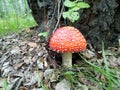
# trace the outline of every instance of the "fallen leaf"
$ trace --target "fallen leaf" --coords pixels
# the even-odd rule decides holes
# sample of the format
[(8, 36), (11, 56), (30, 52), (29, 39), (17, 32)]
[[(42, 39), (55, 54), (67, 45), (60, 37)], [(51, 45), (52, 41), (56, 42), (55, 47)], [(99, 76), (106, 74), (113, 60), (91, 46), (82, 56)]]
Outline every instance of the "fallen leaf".
[(32, 57), (28, 56), (30, 57), (25, 57), (24, 60), (25, 64), (29, 64), (32, 60)]
[(19, 47), (18, 46), (14, 46), (13, 48), (12, 46), (11, 54), (17, 55), (15, 54), (20, 54), (20, 50), (21, 51)]
[(36, 62), (36, 60), (35, 55), (32, 59), (32, 62)]
[(25, 63), (26, 62), (22, 62), (14, 65), (14, 69), (16, 69), (16, 70), (23, 66)]
[(43, 62), (42, 62), (39, 60), (37, 60), (37, 67), (40, 69), (44, 69), (44, 65)]
[(87, 49), (86, 50), (81, 52), (81, 54), (85, 57), (89, 59), (93, 58), (93, 57), (97, 55), (92, 51)]
[[(3, 78), (0, 78), (0, 87), (3, 87), (4, 85), (4, 81), (7, 79)], [(0, 88), (0, 90), (1, 90), (1, 89)]]
[(102, 73), (101, 78), (101, 80), (105, 82), (105, 77)]
[(47, 69), (46, 71), (45, 69), (44, 75), (45, 79), (48, 79), (48, 81), (51, 77), (54, 71), (53, 69)]
[(70, 86), (69, 82), (64, 79), (65, 80), (63, 80), (60, 82), (55, 86), (55, 90), (70, 90)]
[(26, 28), (26, 32), (28, 33), (31, 32), (30, 28)]
[(26, 87), (22, 86), (21, 85), (20, 90), (28, 90)]
[(31, 42), (30, 43), (29, 41), (28, 46), (36, 48), (34, 47), (37, 47), (37, 43)]

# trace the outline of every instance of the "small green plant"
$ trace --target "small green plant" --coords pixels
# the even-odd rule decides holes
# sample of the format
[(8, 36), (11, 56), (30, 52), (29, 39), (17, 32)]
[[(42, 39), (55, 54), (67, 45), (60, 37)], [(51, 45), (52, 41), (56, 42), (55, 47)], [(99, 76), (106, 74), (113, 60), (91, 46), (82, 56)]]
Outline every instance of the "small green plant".
[[(70, 71), (64, 68), (63, 72), (62, 70), (63, 74), (63, 75), (67, 81), (68, 81), (70, 85), (72, 90), (78, 90), (76, 86), (81, 83), (79, 82), (78, 78), (80, 73), (78, 72)], [(74, 69), (75, 69), (75, 68), (74, 67)], [(82, 90), (82, 89), (81, 88), (81, 90)]]
[(96, 79), (89, 76), (87, 76), (87, 79), (97, 84), (97, 86), (103, 90), (103, 89), (106, 90), (112, 90), (116, 88), (116, 90), (120, 87), (119, 77), (116, 75), (117, 70), (115, 69), (109, 68), (106, 58), (105, 52), (104, 49), (104, 44), (102, 41), (102, 54), (104, 65), (105, 66), (99, 66), (93, 63), (88, 60), (87, 60), (81, 56), (84, 61), (89, 65), (91, 65), (89, 66), (93, 69), (91, 70), (95, 70), (93, 71), (99, 74), (103, 75), (104, 79), (104, 81), (103, 81), (100, 79)]
[[(85, 90), (89, 89), (89, 87), (92, 90), (91, 87), (94, 87), (97, 89), (102, 90), (119, 90), (120, 86), (120, 79), (119, 81), (120, 73), (119, 68), (111, 68), (108, 64), (107, 57), (106, 59), (106, 54), (104, 48), (104, 44), (102, 41), (102, 56), (103, 64), (101, 66), (96, 62), (100, 62), (97, 60), (94, 62), (91, 61), (93, 60), (89, 60), (85, 59), (82, 55), (80, 55), (82, 59), (83, 59), (82, 64), (81, 66), (77, 65), (75, 65), (71, 68), (64, 68), (60, 69), (60, 73), (61, 73), (59, 77), (60, 77), (60, 80), (63, 80), (64, 77), (69, 83), (71, 88), (71, 90), (78, 90), (80, 88), (81, 90)], [(87, 82), (92, 86), (90, 87), (89, 86), (88, 87), (86, 82)]]
[(38, 71), (38, 86), (40, 87), (41, 86), (43, 90), (45, 90), (45, 88), (44, 84), (42, 80), (40, 71)]
[[(42, 75), (42, 71), (41, 73), (37, 68), (38, 80), (38, 86), (40, 89), (41, 90), (49, 90), (48, 87), (48, 86), (49, 85), (45, 84), (44, 83)], [(38, 90), (38, 89), (37, 88), (37, 90)]]
[(47, 32), (41, 32), (37, 35), (40, 36), (42, 36), (46, 38), (48, 34)]
[(72, 71), (68, 71), (64, 73), (65, 78), (71, 82), (73, 82), (71, 83), (75, 82), (74, 75), (76, 74)]
[(68, 0), (65, 0), (64, 5), (64, 6), (68, 8), (68, 11), (63, 12), (63, 13), (62, 15), (65, 20), (67, 18), (68, 19), (73, 23), (80, 18), (80, 16), (78, 10), (85, 8), (89, 8), (91, 6), (89, 4), (84, 2), (81, 0), (76, 0), (72, 1)]
[(4, 90), (9, 90), (9, 86), (8, 88), (9, 85), (7, 81), (8, 80), (5, 80), (3, 86)]

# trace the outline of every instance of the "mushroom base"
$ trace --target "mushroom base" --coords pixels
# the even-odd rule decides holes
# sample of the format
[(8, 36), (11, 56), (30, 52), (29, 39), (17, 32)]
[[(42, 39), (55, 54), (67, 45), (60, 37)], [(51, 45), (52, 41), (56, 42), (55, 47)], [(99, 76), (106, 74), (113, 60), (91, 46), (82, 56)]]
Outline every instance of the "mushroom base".
[(63, 53), (62, 54), (62, 61), (63, 65), (67, 67), (71, 67), (72, 65), (72, 53), (70, 52), (65, 52)]

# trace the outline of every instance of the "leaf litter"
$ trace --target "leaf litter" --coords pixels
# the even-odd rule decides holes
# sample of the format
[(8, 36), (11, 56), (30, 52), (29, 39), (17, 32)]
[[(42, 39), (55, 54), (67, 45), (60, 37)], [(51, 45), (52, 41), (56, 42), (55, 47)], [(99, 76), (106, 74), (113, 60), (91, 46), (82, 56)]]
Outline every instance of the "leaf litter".
[[(89, 90), (87, 89), (96, 90), (100, 90), (98, 86), (90, 81), (91, 79), (88, 77), (87, 79), (86, 76), (92, 75), (90, 76), (96, 76), (97, 80), (99, 77), (102, 81), (106, 81), (106, 78), (102, 75), (95, 72), (94, 73), (94, 74), (88, 70), (92, 70), (90, 68), (86, 67), (85, 63), (78, 55), (74, 57), (75, 61), (75, 62), (72, 63), (81, 67), (77, 70), (78, 67), (70, 71), (74, 72), (76, 72), (72, 74), (68, 73), (68, 77), (69, 76), (73, 75), (72, 80), (72, 84), (65, 78), (64, 73), (66, 73), (70, 69), (64, 70), (60, 63), (61, 56), (58, 53), (59, 58), (50, 58), (49, 52), (45, 47), (46, 43), (41, 43), (40, 39), (42, 39), (38, 36), (38, 32), (33, 30), (29, 32), (25, 31), (21, 32), (23, 33), (14, 34), (6, 36), (0, 38), (0, 88), (4, 88), (5, 87), (10, 89), (8, 90), (58, 90), (62, 87), (62, 90), (72, 90), (71, 87), (74, 89), (79, 90)], [(106, 58), (108, 63), (108, 66), (112, 68), (120, 68), (120, 47), (111, 47), (106, 50), (105, 49), (106, 54)], [(92, 48), (89, 48), (79, 54), (86, 58), (91, 62), (95, 64), (97, 63), (99, 66), (103, 66), (103, 62), (102, 53), (101, 51), (97, 52)], [(120, 72), (118, 69), (116, 76), (120, 77)], [(76, 88), (72, 87), (74, 86), (75, 84)], [(70, 80), (71, 78), (66, 77)], [(7, 84), (4, 83), (6, 80)], [(50, 66), (53, 65), (53, 67)], [(55, 56), (54, 54), (53, 57)]]

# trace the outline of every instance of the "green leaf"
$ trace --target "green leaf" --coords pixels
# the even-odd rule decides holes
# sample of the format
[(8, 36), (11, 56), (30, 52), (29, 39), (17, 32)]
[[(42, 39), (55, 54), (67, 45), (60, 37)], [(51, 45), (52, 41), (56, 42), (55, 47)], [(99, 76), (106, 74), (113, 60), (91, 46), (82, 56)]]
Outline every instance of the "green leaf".
[(6, 79), (4, 82), (4, 89), (7, 90), (8, 90), (8, 85), (9, 85)]
[(71, 0), (65, 0), (64, 5), (64, 6), (68, 7), (72, 7), (76, 5), (76, 3), (74, 2), (69, 1)]
[(75, 83), (74, 74), (76, 74), (72, 71), (68, 71), (64, 73), (66, 79), (73, 83), (74, 81)]
[(83, 2), (79, 2), (78, 4), (77, 2), (77, 7), (82, 8), (89, 8), (91, 6), (87, 3)]
[(69, 14), (68, 10), (67, 12), (63, 12), (62, 15), (64, 19), (68, 18), (70, 14)]
[(63, 74), (65, 75), (73, 75), (75, 73), (72, 71), (68, 71)]
[(37, 35), (39, 36), (47, 37), (47, 32), (42, 32)]
[(64, 12), (63, 13), (62, 15), (65, 20), (66, 18), (70, 20), (72, 23), (79, 19), (80, 16), (78, 12), (76, 12), (80, 9), (84, 8), (88, 8), (91, 6), (87, 3), (83, 2), (80, 0), (76, 0), (72, 1), (68, 0), (65, 0), (64, 4), (67, 8), (68, 6), (68, 11)]
[(63, 12), (62, 16), (63, 16), (64, 19), (68, 18), (71, 22), (74, 22), (80, 18), (78, 17), (80, 17), (78, 12), (74, 12), (68, 11), (67, 12)]
[(69, 10), (74, 11), (76, 11), (83, 8), (89, 8), (90, 7), (89, 4), (88, 4), (84, 2), (80, 2), (76, 4), (76, 6), (70, 8)]
[(78, 17), (80, 17), (78, 12), (72, 12), (69, 18), (70, 18), (71, 22), (74, 22), (80, 18)]
[(72, 11), (76, 11), (80, 9), (81, 8), (74, 6), (76, 7), (72, 7), (68, 10)]

